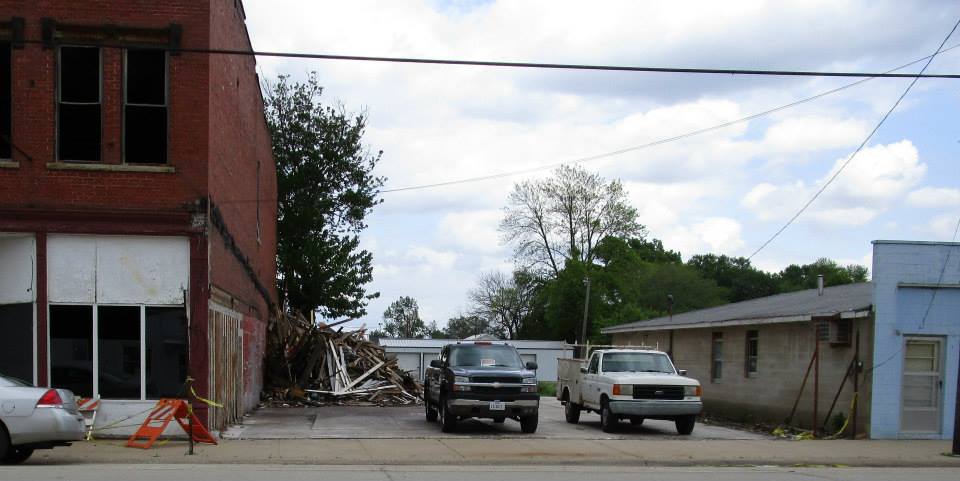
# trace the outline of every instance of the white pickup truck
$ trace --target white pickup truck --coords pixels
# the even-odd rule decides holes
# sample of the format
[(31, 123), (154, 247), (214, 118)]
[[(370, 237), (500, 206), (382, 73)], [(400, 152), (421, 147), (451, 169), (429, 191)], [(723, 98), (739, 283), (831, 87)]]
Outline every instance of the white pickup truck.
[(646, 418), (674, 420), (678, 433), (686, 435), (693, 431), (697, 416), (702, 410), (701, 387), (698, 381), (685, 376), (685, 371), (677, 371), (667, 354), (658, 350), (642, 349), (606, 349), (593, 351), (588, 363), (585, 359), (559, 359), (557, 397), (564, 404), (566, 421), (570, 423), (578, 423), (581, 411), (592, 411), (600, 414), (602, 431), (608, 432), (614, 431), (620, 419), (628, 419), (635, 425), (641, 424)]

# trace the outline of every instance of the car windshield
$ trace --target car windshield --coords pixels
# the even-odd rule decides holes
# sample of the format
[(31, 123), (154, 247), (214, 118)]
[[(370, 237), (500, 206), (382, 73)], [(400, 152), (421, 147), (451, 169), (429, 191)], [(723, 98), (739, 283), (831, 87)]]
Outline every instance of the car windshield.
[(605, 372), (657, 372), (674, 374), (675, 370), (667, 356), (663, 354), (653, 353), (631, 352), (614, 352), (604, 354), (602, 362), (602, 370)]
[(0, 373), (0, 387), (33, 387), (32, 384), (26, 382), (17, 378), (1, 374)]
[(523, 366), (522, 361), (516, 350), (509, 346), (504, 345), (486, 344), (461, 344), (451, 348), (450, 361), (450, 366), (491, 367), (500, 367), (519, 368)]

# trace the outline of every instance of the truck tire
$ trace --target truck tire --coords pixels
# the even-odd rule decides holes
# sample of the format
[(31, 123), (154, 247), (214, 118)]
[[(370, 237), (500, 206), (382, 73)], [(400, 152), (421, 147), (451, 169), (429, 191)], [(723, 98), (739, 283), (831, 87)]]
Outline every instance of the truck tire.
[(608, 401), (604, 398), (601, 402), (601, 428), (603, 432), (610, 433), (615, 432), (618, 424), (619, 420), (615, 414), (611, 412)]
[(632, 425), (635, 426), (641, 426), (645, 420), (646, 419), (640, 416), (632, 416), (629, 418)]
[(581, 408), (579, 405), (568, 399), (564, 407), (564, 411), (566, 422), (573, 424), (578, 424), (581, 412)]
[(681, 416), (676, 418), (675, 422), (676, 428), (679, 434), (683, 435), (687, 435), (691, 434), (694, 428), (696, 420), (696, 415), (689, 415), (687, 416)]
[(7, 431), (4, 424), (0, 421), (0, 460), (5, 459), (9, 453), (13, 451), (13, 448), (10, 443), (10, 439)]
[(521, 431), (526, 434), (531, 434), (536, 432), (538, 425), (538, 415), (534, 414), (529, 416), (524, 416), (520, 418)]
[(439, 414), (441, 423), (441, 431), (447, 433), (451, 433), (456, 431), (457, 416), (449, 411), (446, 399), (441, 398), (439, 406), (440, 410)]
[(429, 399), (424, 399), (425, 411), (425, 417), (427, 422), (436, 422), (438, 418), (438, 413), (436, 409), (431, 406)]

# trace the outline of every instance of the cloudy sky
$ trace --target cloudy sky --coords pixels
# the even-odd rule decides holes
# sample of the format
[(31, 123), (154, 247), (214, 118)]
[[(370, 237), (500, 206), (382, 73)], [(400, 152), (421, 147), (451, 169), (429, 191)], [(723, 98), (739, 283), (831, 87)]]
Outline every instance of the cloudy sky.
[[(960, 16), (955, 1), (606, 1), (340, 1), (245, 0), (248, 25), (255, 50), (531, 62), (718, 68), (885, 71), (932, 54)], [(385, 152), (377, 173), (388, 178), (386, 189), (392, 189), (527, 169), (615, 151), (701, 129), (794, 102), (857, 80), (843, 79), (559, 71), (259, 58), (262, 78), (318, 72), (326, 100), (370, 114), (366, 143)], [(674, 142), (582, 163), (585, 168), (622, 181), (650, 234), (687, 257), (700, 253), (749, 255), (802, 206), (868, 134), (909, 83), (909, 79), (876, 79), (774, 114)], [(763, 269), (778, 270), (791, 263), (808, 263), (822, 256), (870, 266), (871, 239), (949, 240), (960, 213), (960, 80), (923, 80), (810, 210), (753, 261)], [(384, 194), (363, 237), (364, 246), (375, 254), (373, 290), (382, 293), (357, 325), (377, 326), (385, 306), (403, 294), (418, 299), (423, 319), (440, 323), (468, 308), (465, 295), (482, 271), (511, 269), (510, 247), (500, 244), (497, 228), (509, 190), (516, 181), (548, 174), (544, 172), (445, 187)], [(927, 72), (960, 73), (959, 47), (936, 58)], [(960, 44), (959, 32), (946, 45)], [(922, 62), (903, 71), (919, 71)]]

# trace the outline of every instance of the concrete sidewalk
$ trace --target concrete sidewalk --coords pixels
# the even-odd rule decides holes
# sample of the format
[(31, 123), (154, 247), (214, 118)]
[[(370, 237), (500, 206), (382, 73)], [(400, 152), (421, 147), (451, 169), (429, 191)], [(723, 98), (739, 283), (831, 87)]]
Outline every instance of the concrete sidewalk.
[(902, 467), (960, 467), (960, 458), (943, 455), (951, 449), (948, 441), (854, 441), (720, 440), (702, 441), (656, 440), (496, 439), (464, 439), (419, 439), (225, 440), (218, 446), (198, 445), (194, 456), (186, 456), (186, 441), (172, 441), (148, 450), (126, 448), (123, 441), (112, 440), (77, 443), (70, 447), (37, 452), (27, 464), (156, 463), (227, 464), (371, 465), (558, 465), (567, 464), (665, 466), (740, 466), (744, 465)]

